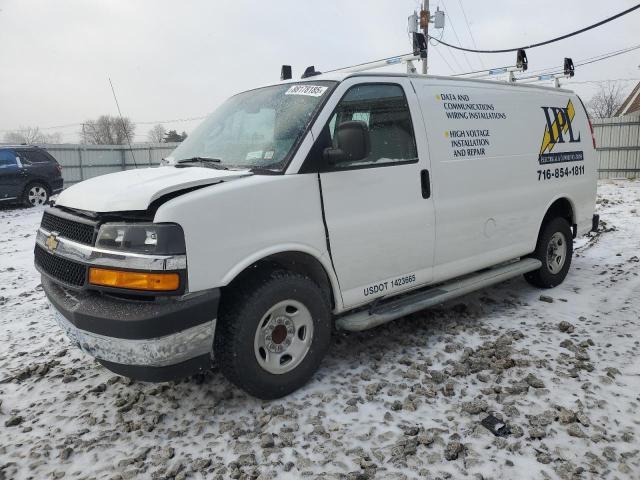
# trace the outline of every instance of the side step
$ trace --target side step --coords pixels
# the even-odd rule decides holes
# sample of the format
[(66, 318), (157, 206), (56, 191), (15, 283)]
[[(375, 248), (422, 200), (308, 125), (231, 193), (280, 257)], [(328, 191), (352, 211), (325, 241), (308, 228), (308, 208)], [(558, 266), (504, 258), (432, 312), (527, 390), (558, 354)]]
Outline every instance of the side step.
[(543, 264), (537, 259), (528, 258), (511, 263), (465, 276), (433, 287), (376, 305), (369, 309), (346, 315), (336, 320), (336, 328), (351, 331), (361, 331), (369, 329), (404, 316), (444, 302), (488, 286), (502, 282), (509, 279), (540, 268)]

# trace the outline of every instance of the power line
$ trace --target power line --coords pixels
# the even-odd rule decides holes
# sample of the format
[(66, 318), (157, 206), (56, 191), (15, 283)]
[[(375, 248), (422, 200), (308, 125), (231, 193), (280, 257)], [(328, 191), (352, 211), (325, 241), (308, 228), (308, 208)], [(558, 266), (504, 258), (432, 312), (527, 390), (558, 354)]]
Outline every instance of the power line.
[(625, 50), (614, 53), (611, 54), (604, 57), (592, 60), (587, 61), (583, 61), (583, 62), (578, 64), (577, 66), (583, 66), (589, 64), (596, 63), (596, 62), (610, 58), (626, 53), (639, 49), (640, 49), (640, 45), (637, 45), (637, 46), (629, 48)]
[(458, 71), (463, 70), (463, 69), (460, 63), (457, 58), (453, 53), (453, 50), (449, 48), (448, 47), (447, 51), (452, 59), (455, 63), (457, 67)]
[[(578, 61), (582, 62), (594, 60), (599, 59), (604, 57), (615, 56), (618, 54), (627, 53), (628, 51), (632, 51), (640, 46), (640, 44), (633, 46), (624, 48), (600, 54), (580, 60)], [(560, 69), (562, 69), (564, 65), (558, 65), (551, 67), (547, 67), (540, 69), (530, 70), (526, 73), (542, 73)]]
[[(446, 50), (449, 55), (458, 68), (458, 70), (462, 70), (462, 67), (453, 53), (452, 49), (449, 48)], [(438, 49), (434, 50), (439, 54), (451, 69), (452, 72), (456, 72), (455, 71), (444, 58), (444, 55), (437, 50)], [(442, 38), (446, 29), (446, 25), (442, 30), (439, 38)], [(431, 43), (431, 40), (429, 40), (430, 44), (435, 47), (435, 44)]]
[(577, 35), (605, 24), (634, 11), (640, 8), (640, 4), (637, 5), (610, 17), (576, 31), (557, 37), (541, 42), (525, 46), (504, 49), (490, 50), (471, 49), (460, 46), (452, 45), (434, 37), (430, 36), (429, 37), (444, 45), (464, 52), (481, 53), (507, 53), (516, 51), (522, 49), (530, 49), (549, 44)]
[[(552, 67), (546, 67), (540, 68), (533, 70), (527, 70), (527, 73), (530, 74), (534, 73), (542, 75), (553, 70), (558, 70), (559, 68), (563, 68), (563, 65), (555, 65)], [(624, 48), (610, 52), (602, 53), (579, 61), (591, 60), (604, 57), (605, 56), (614, 53), (622, 52), (626, 52), (630, 48), (634, 47), (628, 47)]]
[(454, 70), (446, 59), (440, 52), (438, 49), (435, 49), (435, 51), (449, 68), (451, 72), (454, 72)]
[(201, 120), (207, 118), (207, 114), (203, 116), (177, 119), (147, 121), (133, 122), (137, 125), (161, 124), (166, 123), (174, 123), (187, 122)]
[[(626, 49), (615, 51), (608, 54), (604, 54), (597, 57), (592, 57), (592, 58), (583, 60), (577, 63), (574, 63), (574, 67), (584, 66), (590, 64), (594, 63), (611, 58), (640, 49), (640, 44), (635, 46), (626, 48)], [(517, 77), (517, 80), (521, 80), (535, 77), (540, 75), (529, 75)], [(563, 70), (557, 70), (559, 71), (544, 73), (547, 75), (553, 75), (563, 73)], [(563, 67), (557, 67), (558, 69)]]
[[(164, 120), (142, 121), (131, 121), (136, 125), (153, 125), (157, 124), (178, 123), (196, 121), (202, 120), (208, 117), (205, 115), (203, 116)], [(61, 125), (45, 127), (37, 127), (41, 130), (48, 130), (69, 128), (76, 127), (81, 127), (85, 122), (81, 122), (69, 124)], [(0, 132), (12, 132), (17, 129), (9, 129), (7, 130), (0, 130)]]
[[(46, 127), (37, 127), (41, 130), (61, 129), (64, 128), (77, 127), (82, 125), (82, 123), (73, 123), (75, 124), (70, 124), (54, 126)], [(1, 131), (9, 131), (7, 130), (0, 130)]]
[(594, 80), (569, 81), (565, 81), (564, 84), (581, 84), (596, 83), (613, 82), (617, 82), (640, 81), (640, 78), (618, 78), (616, 79)]
[[(450, 23), (453, 32), (458, 43), (461, 43), (458, 35), (450, 16), (448, 14), (444, 0), (441, 0), (441, 2), (443, 9), (445, 13), (450, 19), (449, 23)], [(473, 69), (473, 67), (470, 62), (465, 52), (463, 52), (463, 55), (467, 64), (469, 65), (469, 68)], [(444, 42), (440, 39), (435, 39), (439, 42), (444, 44)], [(429, 36), (431, 37), (429, 38), (435, 38), (433, 37)]]
[[(587, 58), (574, 65), (577, 66), (583, 66), (610, 58), (639, 49), (640, 45), (637, 45)], [(142, 121), (132, 121), (137, 125), (143, 125), (173, 123), (188, 122), (202, 120), (208, 116), (201, 116), (164, 120)], [(42, 130), (49, 130), (76, 127), (82, 126), (83, 122), (45, 127), (38, 127)], [(527, 73), (541, 73), (561, 69), (563, 65), (556, 66), (530, 71)], [(640, 7), (640, 3), (639, 5), (595, 25), (599, 25), (630, 12)], [(437, 38), (430, 36), (430, 40), (434, 40), (449, 48), (455, 48), (457, 47), (451, 46)], [(447, 65), (452, 72), (454, 70), (437, 48), (436, 51)], [(17, 129), (5, 129), (0, 131), (1, 133), (12, 132)], [(518, 79), (523, 79), (532, 78), (538, 75), (531, 75), (524, 77), (518, 77)], [(589, 83), (597, 81), (588, 81), (580, 82), (576, 81), (566, 83)], [(457, 66), (460, 67), (456, 57), (452, 55), (452, 59), (456, 62)], [(366, 62), (355, 66), (365, 65), (372, 62)], [(616, 79), (619, 80), (638, 80), (636, 79)], [(323, 73), (328, 73), (336, 70), (330, 70)], [(64, 135), (72, 135), (69, 133), (64, 133)], [(486, 53), (494, 53), (491, 50)], [(464, 72), (467, 73), (477, 73), (475, 72)], [(523, 48), (533, 48), (531, 46)], [(503, 50), (507, 52), (513, 50)], [(566, 35), (561, 38), (567, 38)], [(555, 73), (563, 73), (559, 71)], [(464, 74), (456, 74), (455, 76)], [(580, 32), (587, 30), (583, 29)], [(380, 60), (387, 60), (386, 58)]]
[[(578, 60), (575, 66), (582, 66), (610, 58), (639, 49), (640, 49), (640, 44), (600, 54), (580, 60)], [(558, 66), (546, 67), (535, 70), (528, 70), (526, 76), (520, 76), (515, 79), (522, 79), (533, 78), (537, 76), (549, 74), (560, 73), (564, 71), (564, 65), (556, 65)], [(451, 75), (454, 77), (484, 72), (488, 70), (478, 70), (460, 73)], [(498, 70), (508, 68), (508, 67), (493, 67), (492, 70)]]
[(137, 169), (137, 165), (134, 153), (131, 144), (129, 132), (125, 124), (120, 108), (116, 95), (115, 90), (112, 83), (111, 78), (108, 78), (109, 82), (117, 108), (121, 122), (123, 131), (124, 131), (130, 150), (132, 157), (134, 165)]
[[(464, 8), (461, 0), (458, 0), (458, 3), (463, 14), (464, 19), (467, 27), (467, 29), (471, 38), (474, 48), (477, 49), (477, 45), (474, 37), (470, 27), (470, 23), (469, 22)], [(486, 68), (485, 67), (484, 63), (480, 54), (478, 54), (478, 58), (481, 64), (482, 68)]]

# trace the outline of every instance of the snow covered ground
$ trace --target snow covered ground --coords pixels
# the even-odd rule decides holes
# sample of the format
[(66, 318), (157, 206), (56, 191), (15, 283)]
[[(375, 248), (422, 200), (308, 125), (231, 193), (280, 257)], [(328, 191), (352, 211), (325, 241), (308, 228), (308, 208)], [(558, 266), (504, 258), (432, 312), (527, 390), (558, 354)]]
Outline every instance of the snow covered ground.
[[(32, 262), (34, 235), (42, 213), (39, 209), (0, 210), (0, 479), (11, 478), (441, 478), (640, 478), (640, 181), (601, 182), (597, 207), (605, 224), (600, 234), (578, 240), (572, 270), (563, 285), (544, 293), (517, 279), (365, 333), (337, 335), (319, 373), (308, 386), (281, 401), (256, 401), (228, 384), (218, 372), (172, 384), (143, 384), (116, 376), (70, 345), (53, 321)], [(506, 421), (512, 432), (499, 438), (478, 424), (489, 412)]]

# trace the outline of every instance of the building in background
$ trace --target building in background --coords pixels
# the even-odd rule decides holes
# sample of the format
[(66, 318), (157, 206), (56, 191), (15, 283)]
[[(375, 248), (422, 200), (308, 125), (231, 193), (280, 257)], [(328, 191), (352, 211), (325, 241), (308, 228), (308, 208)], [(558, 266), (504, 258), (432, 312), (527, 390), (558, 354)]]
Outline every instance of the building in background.
[(622, 116), (626, 115), (635, 114), (640, 115), (640, 81), (625, 100), (620, 107), (614, 116)]

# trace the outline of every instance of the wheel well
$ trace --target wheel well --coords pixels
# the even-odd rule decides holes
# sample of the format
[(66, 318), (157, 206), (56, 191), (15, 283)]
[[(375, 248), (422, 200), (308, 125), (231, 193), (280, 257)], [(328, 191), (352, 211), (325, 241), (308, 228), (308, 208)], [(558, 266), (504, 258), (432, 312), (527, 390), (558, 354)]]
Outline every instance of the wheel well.
[(38, 184), (44, 186), (49, 194), (50, 195), (52, 191), (52, 190), (48, 182), (40, 180), (29, 180), (25, 185), (22, 191), (22, 194), (26, 193), (27, 189), (32, 186)]
[(291, 252), (283, 252), (271, 255), (260, 260), (249, 266), (234, 278), (227, 288), (245, 280), (248, 276), (252, 276), (266, 269), (281, 269), (306, 275), (310, 278), (325, 292), (329, 295), (332, 309), (335, 307), (335, 301), (334, 294), (329, 277), (321, 263), (316, 258), (306, 253), (289, 251)]
[(541, 228), (549, 221), (555, 218), (564, 218), (572, 228), (575, 237), (576, 230), (575, 225), (573, 208), (570, 201), (566, 198), (560, 198), (553, 202), (547, 211), (542, 222)]

